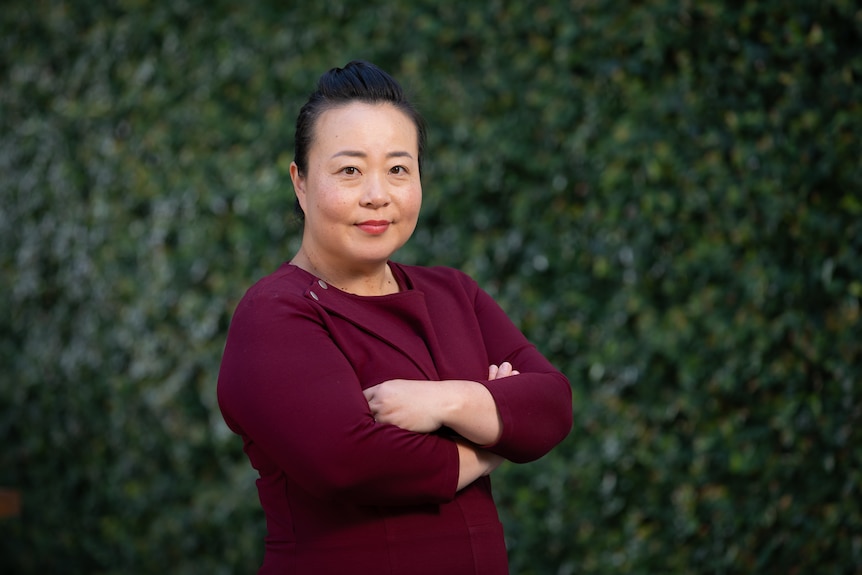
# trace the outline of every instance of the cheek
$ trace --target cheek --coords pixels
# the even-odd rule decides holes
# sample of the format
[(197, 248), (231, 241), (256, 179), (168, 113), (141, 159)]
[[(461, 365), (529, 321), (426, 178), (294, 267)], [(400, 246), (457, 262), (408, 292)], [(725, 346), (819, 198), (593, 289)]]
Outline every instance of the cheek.
[(342, 216), (347, 208), (347, 203), (343, 193), (339, 193), (338, 190), (324, 184), (317, 187), (315, 190), (314, 196), (309, 199), (314, 205), (318, 213), (325, 219), (334, 219)]
[(406, 206), (406, 210), (412, 218), (417, 219), (421, 208), (422, 198), (422, 191), (420, 186), (416, 190), (412, 191), (407, 200)]

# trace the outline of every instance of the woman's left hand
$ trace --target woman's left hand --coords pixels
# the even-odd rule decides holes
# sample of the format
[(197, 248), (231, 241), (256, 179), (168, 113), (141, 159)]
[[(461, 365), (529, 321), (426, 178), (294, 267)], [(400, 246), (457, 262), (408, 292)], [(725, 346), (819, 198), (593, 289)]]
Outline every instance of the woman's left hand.
[(430, 433), (440, 428), (442, 424), (442, 415), (446, 406), (446, 397), (449, 386), (442, 382), (396, 379), (386, 381), (362, 391), (377, 423), (389, 423), (408, 430), (421, 433)]
[[(443, 426), (448, 427), (465, 438), (479, 445), (490, 445), (496, 442), (502, 432), (502, 421), (491, 393), (485, 386), (475, 381), (463, 380), (430, 381), (394, 379), (380, 383), (363, 391), (372, 414), (377, 422), (391, 424), (407, 430), (422, 433), (431, 433)], [(499, 365), (489, 365), (489, 381), (519, 375), (510, 363), (504, 362)]]

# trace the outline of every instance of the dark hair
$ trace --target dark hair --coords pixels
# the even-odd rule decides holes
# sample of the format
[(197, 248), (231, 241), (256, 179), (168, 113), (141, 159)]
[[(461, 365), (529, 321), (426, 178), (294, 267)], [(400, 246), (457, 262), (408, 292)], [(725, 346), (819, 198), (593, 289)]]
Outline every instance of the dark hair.
[[(424, 120), (414, 106), (408, 101), (400, 84), (386, 72), (369, 62), (354, 60), (342, 68), (333, 68), (321, 76), (316, 89), (301, 109), (296, 121), (294, 160), (301, 175), (306, 175), (309, 150), (313, 142), (315, 125), (323, 112), (356, 101), (367, 103), (389, 103), (395, 106), (410, 118), (416, 126), (418, 141), (418, 162), (420, 173), (425, 145), (426, 133)], [(302, 216), (302, 211), (297, 200), (296, 205), (297, 214)]]

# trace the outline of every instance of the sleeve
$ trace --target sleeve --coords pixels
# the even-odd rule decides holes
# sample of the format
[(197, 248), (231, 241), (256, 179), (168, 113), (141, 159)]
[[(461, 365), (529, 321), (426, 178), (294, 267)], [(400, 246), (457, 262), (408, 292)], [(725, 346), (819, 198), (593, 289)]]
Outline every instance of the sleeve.
[[(455, 497), (459, 470), (457, 447), (453, 441), (439, 436), (414, 433), (374, 421), (353, 368), (328, 334), (325, 315), (314, 304), (294, 295), (259, 294), (255, 297), (247, 296), (239, 305), (230, 326), (218, 381), (218, 402), (229, 427), (244, 438), (253, 466), (276, 466), (301, 487), (317, 496), (363, 505), (404, 505), (445, 502)], [(251, 451), (264, 461), (255, 461)]]
[(488, 449), (516, 463), (524, 463), (542, 457), (568, 435), (573, 425), (572, 392), (568, 379), (551, 364), (526, 338), (497, 303), (484, 291), (477, 287), (474, 305), (490, 363), (499, 364), (507, 360), (520, 372), (519, 376), (480, 381), (493, 396), (502, 420), (503, 428), (500, 440)]

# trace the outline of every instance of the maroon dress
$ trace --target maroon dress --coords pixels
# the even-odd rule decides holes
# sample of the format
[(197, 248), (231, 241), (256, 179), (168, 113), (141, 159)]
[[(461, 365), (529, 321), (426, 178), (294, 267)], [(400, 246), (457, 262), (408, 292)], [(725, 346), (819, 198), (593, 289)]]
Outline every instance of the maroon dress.
[[(218, 400), (227, 425), (244, 439), (244, 451), (259, 474), (257, 491), (268, 522), (264, 562), (259, 574), (375, 573), (380, 574), (507, 574), (506, 550), (488, 476), (457, 492), (459, 462), (452, 432), (445, 429), (433, 434), (416, 433), (374, 421), (361, 390), (394, 378), (428, 380), (471, 379), (488, 387), (502, 417), (503, 435), (490, 449), (515, 463), (540, 458), (567, 435), (572, 425), (571, 392), (567, 379), (530, 344), (496, 303), (466, 275), (450, 268), (427, 268), (390, 264), (402, 291), (391, 295), (362, 298), (340, 291), (290, 263), (253, 285), (238, 305), (230, 327), (218, 382)], [(488, 381), (487, 366), (509, 361), (522, 375)]]

